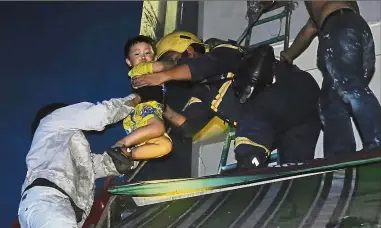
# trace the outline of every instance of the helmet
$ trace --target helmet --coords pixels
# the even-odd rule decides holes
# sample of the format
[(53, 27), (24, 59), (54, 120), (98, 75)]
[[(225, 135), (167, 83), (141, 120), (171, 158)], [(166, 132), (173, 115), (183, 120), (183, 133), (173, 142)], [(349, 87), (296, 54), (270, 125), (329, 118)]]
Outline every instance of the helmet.
[(183, 53), (190, 45), (194, 43), (198, 43), (203, 44), (202, 40), (193, 34), (189, 32), (183, 31), (175, 31), (165, 36), (157, 43), (156, 47), (157, 51), (156, 58), (160, 58), (163, 54), (169, 51), (174, 51), (179, 53)]

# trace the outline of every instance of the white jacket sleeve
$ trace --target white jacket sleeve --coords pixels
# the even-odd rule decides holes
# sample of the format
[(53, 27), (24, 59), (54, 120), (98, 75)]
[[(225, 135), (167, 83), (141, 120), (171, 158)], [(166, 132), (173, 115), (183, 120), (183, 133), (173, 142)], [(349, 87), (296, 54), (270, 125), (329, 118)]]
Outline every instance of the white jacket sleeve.
[(59, 128), (60, 130), (75, 129), (91, 131), (92, 130), (98, 131), (102, 131), (106, 126), (117, 122), (121, 120), (127, 116), (130, 112), (134, 110), (134, 107), (127, 106), (126, 102), (134, 99), (137, 95), (132, 94), (124, 98), (115, 98), (110, 100), (95, 104), (87, 102), (83, 102), (65, 107), (58, 110), (49, 115), (40, 121), (40, 125), (46, 127), (50, 127)]

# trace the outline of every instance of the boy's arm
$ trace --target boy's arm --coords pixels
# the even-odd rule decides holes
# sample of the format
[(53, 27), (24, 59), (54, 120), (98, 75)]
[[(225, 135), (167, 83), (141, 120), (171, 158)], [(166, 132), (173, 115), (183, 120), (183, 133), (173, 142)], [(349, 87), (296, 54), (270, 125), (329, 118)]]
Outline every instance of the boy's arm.
[(164, 135), (165, 131), (165, 127), (163, 121), (155, 117), (150, 119), (149, 118), (147, 125), (143, 127), (141, 127), (133, 131), (122, 139), (117, 142), (116, 144), (118, 145), (122, 144), (128, 147), (142, 143), (150, 139), (151, 139)]
[(314, 23), (310, 17), (307, 23), (301, 30), (296, 37), (294, 41), (290, 47), (286, 50), (281, 52), (280, 56), (280, 60), (292, 63), (293, 59), (294, 60), (302, 54), (309, 46), (312, 41), (316, 36), (318, 31)]

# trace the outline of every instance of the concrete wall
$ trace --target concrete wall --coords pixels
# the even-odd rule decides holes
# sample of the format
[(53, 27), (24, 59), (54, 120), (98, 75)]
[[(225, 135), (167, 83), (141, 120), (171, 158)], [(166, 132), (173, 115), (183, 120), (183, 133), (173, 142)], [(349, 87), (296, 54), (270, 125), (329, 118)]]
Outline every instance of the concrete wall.
[[(224, 39), (236, 39), (247, 25), (244, 17), (246, 10), (246, 2), (210, 2), (206, 1), (201, 3), (200, 12), (203, 17), (199, 19), (199, 35), (205, 39), (212, 37), (216, 37)], [(192, 176), (198, 176), (210, 175), (216, 173), (222, 149), (224, 137), (222, 136), (212, 141), (198, 142), (193, 144), (192, 169)], [(376, 72), (370, 84), (371, 88), (381, 102), (381, 12), (380, 13), (381, 2), (366, 1), (362, 1), (358, 3), (364, 16), (371, 26), (372, 31), (376, 45)], [(315, 39), (310, 46), (295, 62), (299, 67), (311, 73), (317, 82), (321, 85), (322, 79), (321, 73), (316, 67), (316, 63), (317, 39)], [(300, 4), (294, 13), (291, 25), (291, 41), (307, 19), (304, 4)], [(279, 21), (277, 26), (269, 23), (258, 32), (254, 33), (252, 43), (270, 38), (269, 35), (274, 34), (279, 27)], [(322, 132), (321, 132), (316, 150), (316, 157), (320, 157), (323, 155)], [(279, 44), (274, 46), (276, 56), (278, 56), (284, 45)], [(235, 163), (232, 148), (229, 154), (228, 164)], [(356, 130), (355, 134), (357, 145), (357, 149), (361, 149), (361, 141)]]

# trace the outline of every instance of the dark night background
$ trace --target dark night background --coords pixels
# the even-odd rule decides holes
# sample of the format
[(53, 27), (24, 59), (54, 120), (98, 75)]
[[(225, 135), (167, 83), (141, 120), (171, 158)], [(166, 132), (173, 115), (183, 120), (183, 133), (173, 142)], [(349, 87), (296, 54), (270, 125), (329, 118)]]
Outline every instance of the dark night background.
[[(30, 126), (34, 116), (41, 106), (54, 102), (76, 103), (84, 101), (95, 102), (117, 97), (122, 97), (130, 94), (129, 80), (127, 78), (128, 69), (124, 62), (123, 49), (125, 41), (139, 33), (143, 1), (137, 2), (0, 2), (0, 74), (1, 78), (0, 91), (2, 100), (0, 127), (1, 131), (2, 153), (0, 161), (0, 169), (2, 174), (1, 185), (1, 227), (9, 227), (16, 215), (23, 182), (26, 174), (25, 157), (29, 149), (31, 140)], [(174, 138), (175, 149), (171, 156), (157, 161), (148, 162), (138, 179), (154, 179), (187, 176), (190, 172), (190, 153), (181, 149), (183, 144)], [(119, 125), (110, 129), (101, 136), (93, 136), (89, 141), (94, 152), (101, 152), (124, 135), (123, 129)], [(171, 99), (173, 106), (180, 107), (182, 102)]]

